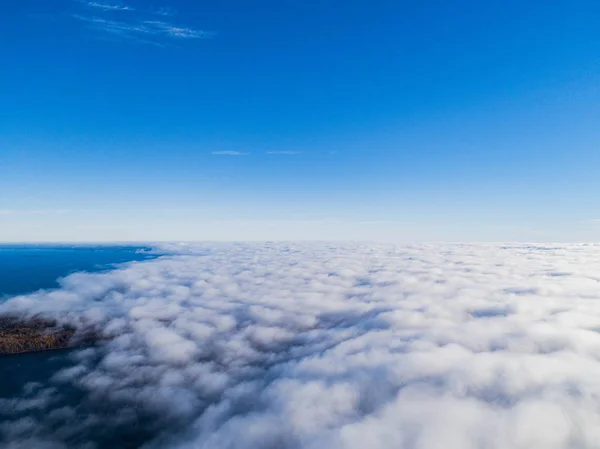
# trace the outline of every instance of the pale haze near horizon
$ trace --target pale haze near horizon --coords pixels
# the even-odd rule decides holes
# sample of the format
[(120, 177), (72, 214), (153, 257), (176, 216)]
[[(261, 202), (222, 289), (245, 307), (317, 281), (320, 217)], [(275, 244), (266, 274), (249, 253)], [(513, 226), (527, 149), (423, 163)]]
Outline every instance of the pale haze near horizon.
[(592, 220), (585, 222), (567, 222), (563, 224), (536, 228), (532, 227), (471, 221), (458, 224), (440, 219), (420, 224), (410, 219), (394, 221), (354, 221), (331, 218), (307, 220), (280, 219), (264, 220), (255, 219), (241, 220), (211, 218), (211, 213), (190, 211), (83, 211), (32, 211), (26, 212), (8, 211), (0, 212), (0, 243), (100, 242), (215, 241), (289, 241), (296, 240), (365, 241), (394, 243), (459, 241), (468, 242), (582, 242), (595, 241), (600, 230), (600, 224)]

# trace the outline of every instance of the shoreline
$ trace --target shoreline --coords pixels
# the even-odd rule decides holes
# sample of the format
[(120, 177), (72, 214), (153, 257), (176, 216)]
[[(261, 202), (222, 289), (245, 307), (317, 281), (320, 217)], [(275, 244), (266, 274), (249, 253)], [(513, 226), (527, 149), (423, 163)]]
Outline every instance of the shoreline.
[(37, 319), (24, 319), (8, 316), (0, 317), (0, 357), (4, 356), (63, 350), (78, 347), (92, 346), (99, 340), (99, 336), (94, 332), (79, 334), (76, 328), (59, 324), (51, 320)]

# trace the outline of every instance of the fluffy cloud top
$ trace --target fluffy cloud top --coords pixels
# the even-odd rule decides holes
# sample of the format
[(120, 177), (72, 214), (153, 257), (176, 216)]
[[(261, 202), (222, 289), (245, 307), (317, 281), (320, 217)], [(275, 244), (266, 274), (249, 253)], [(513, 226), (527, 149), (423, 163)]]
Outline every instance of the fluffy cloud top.
[[(98, 447), (98, 432), (122, 434), (121, 447), (234, 449), (283, 448), (525, 449), (600, 448), (600, 246), (428, 245), (401, 247), (365, 245), (289, 244), (163, 245), (169, 255), (102, 274), (75, 274), (63, 279), (61, 289), (17, 297), (0, 305), (0, 313), (51, 316), (70, 323), (101, 329), (108, 340), (96, 348), (72, 351), (68, 365), (44, 384), (28, 384), (19, 398), (0, 400), (1, 430), (5, 447), (49, 448)], [(65, 400), (66, 391), (78, 391), (82, 399), (75, 403)]]

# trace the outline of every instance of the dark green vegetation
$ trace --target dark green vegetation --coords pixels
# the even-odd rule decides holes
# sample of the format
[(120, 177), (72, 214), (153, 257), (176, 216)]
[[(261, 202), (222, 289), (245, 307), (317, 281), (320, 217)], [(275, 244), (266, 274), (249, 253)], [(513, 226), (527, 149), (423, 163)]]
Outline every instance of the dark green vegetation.
[(71, 347), (91, 345), (97, 341), (97, 335), (93, 333), (87, 333), (84, 335), (78, 335), (75, 328), (68, 326), (61, 326), (51, 320), (39, 319), (34, 319), (22, 320), (12, 317), (0, 317), (0, 355), (17, 354), (32, 352), (62, 349)]

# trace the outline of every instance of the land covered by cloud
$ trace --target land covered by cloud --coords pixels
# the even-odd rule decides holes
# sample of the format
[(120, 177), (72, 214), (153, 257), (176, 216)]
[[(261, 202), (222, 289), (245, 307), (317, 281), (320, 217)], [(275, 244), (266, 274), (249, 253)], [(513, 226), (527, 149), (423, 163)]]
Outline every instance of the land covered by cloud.
[[(54, 318), (67, 323), (100, 330), (108, 340), (96, 348), (72, 351), (64, 368), (46, 381), (27, 385), (18, 397), (0, 399), (0, 432), (4, 448), (38, 448), (103, 447), (98, 434), (121, 434), (120, 447), (173, 448), (288, 449), (306, 448), (527, 449), (591, 448), (600, 446), (600, 246), (588, 245), (445, 245), (393, 246), (346, 244), (239, 244), (164, 245), (159, 249), (168, 255), (101, 274), (74, 274), (61, 281), (61, 288), (14, 298), (0, 305), (0, 313)], [(69, 402), (66, 391), (77, 391), (79, 400)]]

